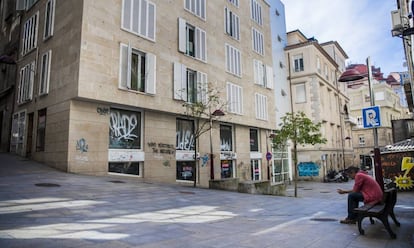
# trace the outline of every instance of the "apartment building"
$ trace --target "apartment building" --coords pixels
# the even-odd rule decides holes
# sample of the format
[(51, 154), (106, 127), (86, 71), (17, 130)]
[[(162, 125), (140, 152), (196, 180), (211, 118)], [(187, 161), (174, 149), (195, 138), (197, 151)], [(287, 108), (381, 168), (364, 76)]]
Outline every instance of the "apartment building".
[(14, 90), (16, 87), (16, 67), (15, 63), (18, 52), (20, 32), (20, 17), (15, 9), (16, 5), (14, 0), (5, 0), (0, 2), (0, 26), (2, 31), (0, 33), (0, 124), (2, 128), (0, 128), (0, 152), (8, 152), (10, 148), (11, 131), (11, 121), (15, 102), (14, 95)]
[[(257, 180), (269, 180), (269, 170), (265, 155), (269, 147), (268, 132), (276, 127), (270, 20), (270, 4), (264, 0), (227, 0), (217, 1), (195, 0), (174, 1), (154, 0), (64, 0), (31, 0), (18, 2), (22, 20), (20, 51), (17, 60), (18, 79), (10, 150), (67, 172), (100, 175), (110, 173), (133, 176), (147, 181), (173, 183), (193, 183), (196, 177), (197, 186), (207, 187), (211, 179), (238, 178), (242, 181)], [(219, 89), (218, 97), (227, 105), (222, 110), (226, 115), (212, 121), (211, 140), (208, 132), (195, 139), (194, 131), (198, 121), (185, 114), (183, 103), (194, 103), (202, 101), (201, 89)], [(194, 153), (195, 147), (198, 154), (195, 159)]]
[(349, 99), (347, 95), (347, 89), (344, 83), (338, 82), (338, 78), (345, 69), (345, 61), (348, 57), (341, 47), (337, 42), (332, 41), (320, 44), (316, 38), (307, 38), (300, 30), (295, 30), (287, 33), (287, 46), (285, 50), (288, 68), (288, 75), (292, 97), (292, 107), (294, 112), (303, 111), (310, 119), (316, 123), (322, 122), (321, 132), (323, 137), (327, 139), (327, 143), (314, 145), (298, 146), (298, 162), (313, 162), (320, 166), (319, 176), (323, 176), (326, 171), (330, 169), (340, 170), (352, 164), (353, 159), (352, 144), (350, 140), (352, 123), (349, 117)]
[[(362, 112), (362, 109), (371, 106), (368, 80), (365, 78), (359, 81), (353, 82), (348, 90), (348, 94), (350, 99), (350, 106), (349, 110), (351, 115), (357, 117), (357, 125), (353, 126), (352, 131), (352, 139), (354, 151), (354, 164), (359, 164), (360, 155), (370, 155), (374, 149), (374, 139), (373, 130), (370, 128), (364, 128)], [(408, 118), (410, 115), (407, 107), (401, 106), (401, 100), (399, 96), (389, 84), (384, 81), (379, 81), (375, 79), (372, 79), (372, 89), (376, 106), (380, 106), (380, 114), (381, 126), (377, 127), (378, 137), (378, 146), (383, 147), (394, 144), (393, 136), (392, 121)]]

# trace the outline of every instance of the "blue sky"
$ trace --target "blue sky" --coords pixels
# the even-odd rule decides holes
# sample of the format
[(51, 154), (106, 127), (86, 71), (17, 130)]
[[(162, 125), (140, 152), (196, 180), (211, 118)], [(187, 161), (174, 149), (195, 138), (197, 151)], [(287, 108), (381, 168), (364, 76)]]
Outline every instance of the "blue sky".
[(397, 9), (396, 0), (282, 0), (285, 6), (287, 32), (298, 29), (308, 38), (314, 37), (321, 43), (329, 41), (337, 41), (345, 51), (349, 57), (346, 64), (353, 63), (357, 63), (364, 64), (367, 57), (370, 56), (372, 65), (380, 67), (385, 77), (391, 72), (408, 71), (404, 66), (405, 60), (402, 38), (391, 36), (391, 11)]

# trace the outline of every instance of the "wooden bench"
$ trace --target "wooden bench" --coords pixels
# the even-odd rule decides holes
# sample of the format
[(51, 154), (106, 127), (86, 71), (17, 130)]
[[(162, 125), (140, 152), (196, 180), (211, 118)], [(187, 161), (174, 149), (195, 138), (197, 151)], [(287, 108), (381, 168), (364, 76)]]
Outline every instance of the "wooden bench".
[(358, 216), (357, 218), (358, 228), (361, 235), (364, 235), (364, 231), (361, 226), (362, 221), (366, 217), (370, 217), (371, 224), (375, 224), (373, 218), (377, 218), (381, 221), (393, 240), (398, 236), (394, 233), (391, 228), (388, 219), (389, 215), (393, 220), (394, 222), (399, 228), (400, 224), (396, 219), (394, 212), (394, 207), (396, 203), (397, 199), (397, 190), (394, 188), (384, 190), (383, 200), (381, 203), (374, 205), (364, 205), (360, 207), (354, 209), (354, 211)]

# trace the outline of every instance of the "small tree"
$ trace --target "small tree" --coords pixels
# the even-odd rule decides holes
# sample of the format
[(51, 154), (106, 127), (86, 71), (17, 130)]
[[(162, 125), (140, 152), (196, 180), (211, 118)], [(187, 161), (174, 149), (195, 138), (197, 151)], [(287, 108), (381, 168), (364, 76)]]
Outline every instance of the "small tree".
[[(193, 119), (195, 123), (194, 131), (193, 135), (196, 142), (194, 149), (195, 166), (194, 169), (194, 187), (196, 187), (197, 175), (198, 168), (197, 157), (197, 148), (199, 137), (211, 129), (212, 120), (218, 118), (213, 113), (219, 109), (223, 114), (225, 105), (226, 107), (226, 102), (222, 101), (220, 97), (220, 89), (211, 83), (208, 84), (197, 88), (197, 100), (194, 102), (189, 102), (185, 101), (182, 105), (186, 108), (185, 114), (189, 119)], [(212, 156), (209, 157), (212, 159)]]
[(298, 176), (297, 167), (297, 145), (304, 145), (309, 144), (313, 145), (326, 143), (327, 139), (323, 138), (320, 132), (321, 123), (314, 123), (306, 116), (304, 112), (300, 111), (295, 113), (288, 113), (280, 119), (283, 121), (279, 125), (280, 129), (275, 130), (272, 141), (274, 148), (282, 148), (286, 145), (289, 140), (293, 143), (293, 149), (294, 177), (294, 183), (295, 187), (294, 196), (297, 197), (297, 180)]

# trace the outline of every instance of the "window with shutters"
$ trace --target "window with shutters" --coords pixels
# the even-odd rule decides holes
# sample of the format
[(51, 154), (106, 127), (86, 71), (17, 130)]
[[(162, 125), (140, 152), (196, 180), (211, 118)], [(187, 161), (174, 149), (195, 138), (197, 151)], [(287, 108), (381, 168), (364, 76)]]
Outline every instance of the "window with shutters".
[(242, 115), (243, 113), (243, 88), (235, 84), (228, 82), (227, 83), (227, 105), (227, 110), (228, 112)]
[(122, 0), (122, 21), (121, 25), (122, 29), (135, 34), (139, 36), (150, 40), (155, 41), (156, 27), (156, 5), (150, 1), (146, 0)]
[(257, 24), (262, 25), (262, 8), (260, 4), (255, 0), (251, 0), (251, 19), (253, 19)]
[(230, 10), (231, 9), (225, 8), (225, 30), (228, 35), (237, 40), (241, 39), (240, 38), (240, 22), (239, 17)]
[(255, 96), (256, 118), (260, 120), (268, 120), (268, 112), (267, 101), (267, 97), (264, 95), (257, 93), (256, 92)]
[(179, 51), (187, 55), (206, 62), (207, 57), (206, 48), (206, 33), (205, 31), (186, 22), (186, 20), (180, 18), (178, 19), (179, 25)]
[(22, 55), (24, 55), (28, 53), (37, 47), (37, 43), (38, 23), (38, 18), (39, 12), (37, 12), (37, 13), (30, 17), (24, 24), (23, 28), (22, 49)]
[(253, 59), (254, 69), (254, 83), (270, 89), (273, 89), (273, 68), (270, 66), (265, 65), (262, 61)]
[(307, 101), (306, 96), (306, 88), (304, 83), (300, 84), (299, 84), (295, 86), (296, 92), (296, 103), (305, 103)]
[(182, 64), (175, 62), (174, 65), (174, 100), (180, 100), (185, 101), (189, 103), (204, 102), (204, 104), (207, 100), (207, 74), (202, 72), (193, 70)]
[(50, 73), (51, 60), (52, 52), (53, 51), (49, 50), (41, 56), (41, 67), (39, 85), (39, 95), (49, 94), (48, 93), (49, 89)]
[(133, 48), (129, 45), (123, 44), (121, 42), (120, 49), (120, 67), (119, 88), (134, 91), (152, 94), (156, 94), (156, 56), (150, 53), (146, 53), (139, 50)]
[(254, 28), (253, 27), (252, 32), (253, 50), (259, 54), (262, 55), (264, 55), (264, 41), (263, 34), (256, 29)]
[(53, 36), (54, 23), (55, 7), (55, 0), (48, 0), (47, 4), (46, 2), (45, 15), (45, 21), (44, 28), (43, 39), (46, 39), (51, 37), (52, 36)]
[(237, 76), (241, 77), (241, 55), (240, 51), (236, 48), (228, 44), (226, 44), (225, 47), (225, 55), (226, 71)]
[(33, 92), (34, 77), (35, 67), (35, 61), (31, 62), (33, 63), (28, 64), (22, 68), (21, 67), (20, 74), (19, 83), (17, 95), (17, 103), (20, 104), (27, 102), (32, 100)]
[(185, 3), (184, 8), (193, 14), (199, 17), (204, 20), (206, 19), (206, 1), (204, 0), (185, 0)]

